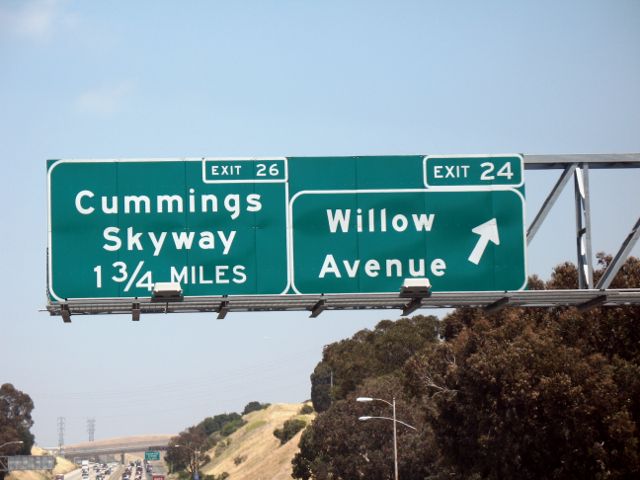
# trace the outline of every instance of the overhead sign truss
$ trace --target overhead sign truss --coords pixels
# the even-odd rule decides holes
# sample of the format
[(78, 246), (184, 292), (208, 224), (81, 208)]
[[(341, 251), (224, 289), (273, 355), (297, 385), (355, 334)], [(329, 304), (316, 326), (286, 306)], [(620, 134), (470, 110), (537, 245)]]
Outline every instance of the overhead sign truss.
[[(594, 168), (640, 168), (640, 154), (604, 155), (498, 155), (217, 159), (49, 161), (48, 170), (49, 186), (48, 311), (69, 321), (71, 314), (131, 313), (136, 321), (141, 313), (216, 312), (221, 319), (230, 311), (308, 310), (313, 317), (328, 309), (398, 308), (407, 314), (418, 308), (473, 306), (494, 310), (506, 306), (581, 306), (640, 304), (640, 290), (613, 290), (608, 287), (640, 235), (639, 218), (598, 284), (593, 284), (588, 171)], [(580, 279), (580, 290), (526, 291), (526, 244), (530, 243), (564, 187), (573, 178), (575, 191), (577, 260)], [(527, 230), (525, 229), (524, 170), (562, 169), (561, 176)], [(149, 293), (156, 282), (179, 282), (185, 294), (181, 302), (156, 302)], [(430, 296), (399, 296), (403, 278), (427, 278), (431, 286)]]
[(48, 470), (53, 470), (57, 461), (54, 456), (43, 456), (21, 455), (15, 455), (13, 456), (8, 456), (0, 457), (0, 471), (6, 472), (21, 471)]

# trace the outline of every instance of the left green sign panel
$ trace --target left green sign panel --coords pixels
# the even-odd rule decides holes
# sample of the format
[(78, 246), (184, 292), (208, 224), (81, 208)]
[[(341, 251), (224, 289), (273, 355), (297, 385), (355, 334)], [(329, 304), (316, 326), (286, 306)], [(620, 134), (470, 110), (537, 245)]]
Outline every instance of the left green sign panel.
[(130, 160), (52, 160), (48, 162), (49, 225), (49, 249), (48, 282), (51, 301), (79, 298), (149, 297), (153, 284), (159, 282), (180, 282), (185, 296), (232, 295), (265, 295), (282, 294), (289, 290), (287, 239), (287, 160), (283, 158), (224, 159)]

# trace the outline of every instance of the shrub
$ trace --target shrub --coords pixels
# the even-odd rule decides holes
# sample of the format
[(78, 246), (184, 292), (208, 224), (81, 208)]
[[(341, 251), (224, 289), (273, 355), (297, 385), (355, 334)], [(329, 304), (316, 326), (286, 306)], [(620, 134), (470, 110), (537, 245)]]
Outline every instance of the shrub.
[(224, 424), (220, 431), (220, 434), (225, 437), (227, 437), (246, 424), (247, 422), (240, 418), (235, 420), (230, 421)]
[(246, 461), (247, 457), (246, 455), (241, 455), (243, 456), (236, 456), (233, 460), (235, 465), (237, 466)]
[(203, 428), (207, 436), (209, 436), (216, 432), (217, 432), (224, 428), (228, 423), (237, 421), (241, 420), (241, 416), (237, 413), (233, 412), (228, 414), (227, 413), (205, 418), (198, 426)]
[(286, 421), (281, 429), (277, 429), (273, 431), (274, 436), (280, 440), (281, 445), (284, 445), (300, 431), (306, 427), (306, 421), (302, 419), (291, 419)]
[(312, 405), (308, 404), (304, 404), (300, 410), (299, 414), (304, 415), (312, 414), (314, 411)]
[(270, 403), (265, 403), (263, 404), (257, 401), (252, 401), (247, 404), (244, 408), (242, 415), (245, 415), (254, 411), (258, 411), (266, 408), (270, 406)]

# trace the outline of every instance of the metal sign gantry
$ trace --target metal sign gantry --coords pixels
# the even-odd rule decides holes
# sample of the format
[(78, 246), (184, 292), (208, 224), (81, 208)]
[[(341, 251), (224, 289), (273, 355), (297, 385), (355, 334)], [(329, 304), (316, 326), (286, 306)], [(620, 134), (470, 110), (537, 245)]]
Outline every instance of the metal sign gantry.
[(71, 315), (132, 314), (133, 320), (140, 320), (140, 314), (180, 312), (215, 312), (220, 320), (230, 312), (267, 311), (310, 311), (312, 317), (316, 317), (325, 310), (400, 309), (405, 316), (419, 308), (483, 307), (491, 312), (506, 306), (535, 307), (575, 306), (581, 309), (603, 306), (640, 305), (640, 289), (609, 289), (611, 283), (640, 236), (640, 215), (611, 262), (598, 282), (594, 286), (592, 257), (589, 176), (590, 169), (640, 169), (640, 153), (621, 154), (523, 155), (525, 170), (562, 170), (561, 175), (542, 205), (526, 232), (527, 245), (531, 242), (566, 185), (573, 179), (576, 221), (576, 253), (579, 276), (579, 290), (490, 291), (486, 292), (434, 292), (429, 295), (371, 294), (283, 295), (259, 296), (215, 296), (188, 298), (174, 302), (158, 302), (151, 299), (68, 299), (63, 302), (48, 303), (46, 310), (52, 315), (59, 315), (68, 323)]

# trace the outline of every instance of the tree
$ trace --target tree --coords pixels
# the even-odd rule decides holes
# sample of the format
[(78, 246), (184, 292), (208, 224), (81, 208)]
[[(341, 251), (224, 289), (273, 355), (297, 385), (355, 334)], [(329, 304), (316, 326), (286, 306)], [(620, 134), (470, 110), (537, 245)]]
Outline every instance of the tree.
[(360, 403), (355, 401), (356, 396), (371, 396), (388, 399), (399, 394), (396, 398), (398, 418), (417, 427), (418, 432), (399, 425), (397, 430), (398, 436), (400, 477), (422, 479), (432, 473), (431, 468), (437, 455), (428, 426), (423, 423), (419, 415), (420, 409), (401, 395), (402, 388), (399, 379), (391, 375), (366, 380), (363, 385), (346, 399), (335, 401), (327, 411), (320, 413), (313, 423), (303, 432), (299, 446), (300, 450), (292, 461), (294, 478), (308, 480), (348, 479), (385, 480), (393, 477), (393, 424), (389, 421), (375, 419), (363, 422), (357, 419), (361, 416), (391, 416), (390, 408), (382, 403)]
[(227, 424), (232, 423), (242, 425), (243, 423), (242, 417), (237, 413), (233, 412), (228, 414), (227, 413), (205, 418), (198, 426), (202, 428), (207, 436), (209, 436), (216, 432), (220, 432)]
[[(637, 478), (640, 474), (640, 441), (639, 424), (640, 373), (638, 331), (640, 327), (640, 308), (630, 306), (597, 308), (584, 313), (568, 307), (549, 309), (507, 309), (497, 314), (487, 314), (478, 309), (460, 309), (445, 319), (445, 343), (424, 351), (410, 360), (404, 368), (407, 391), (423, 401), (423, 411), (432, 426), (444, 460), (460, 478), (517, 478), (524, 479), (553, 478)], [(555, 269), (547, 288), (576, 288), (578, 271), (568, 262)], [(640, 284), (640, 262), (632, 258), (627, 261), (614, 283), (618, 287), (637, 288)], [(596, 279), (602, 274), (602, 270), (595, 272)], [(602, 267), (608, 262), (602, 257)]]
[(283, 445), (293, 438), (298, 432), (306, 427), (306, 422), (304, 419), (294, 418), (285, 421), (282, 428), (278, 428), (273, 431), (274, 436), (280, 440), (281, 445)]
[(172, 472), (187, 470), (191, 475), (201, 466), (211, 460), (208, 456), (203, 454), (206, 450), (212, 446), (204, 429), (201, 425), (190, 427), (176, 436), (171, 438), (167, 449), (166, 462), (170, 464)]
[[(366, 378), (390, 373), (402, 367), (405, 361), (428, 344), (437, 341), (439, 334), (439, 320), (435, 317), (418, 315), (411, 318), (403, 318), (397, 321), (384, 320), (378, 323), (373, 331), (365, 329), (358, 332), (348, 339), (327, 345), (324, 349), (322, 360), (316, 367), (311, 377), (311, 397), (314, 409), (318, 412), (325, 411), (333, 401), (343, 399), (357, 388)], [(329, 386), (333, 378), (333, 389)]]
[(331, 375), (332, 377), (331, 367), (325, 362), (319, 362), (310, 377), (311, 383), (311, 398), (313, 407), (316, 411), (321, 412), (326, 410), (330, 407), (332, 399), (331, 396)]
[[(30, 454), (35, 439), (30, 429), (33, 425), (33, 421), (31, 415), (34, 405), (32, 400), (29, 395), (17, 389), (11, 383), (5, 383), (0, 388), (0, 445), (12, 441), (20, 440), (24, 443), (21, 445), (8, 445), (2, 449), (1, 455)], [(0, 480), (4, 479), (4, 473), (0, 472)]]
[[(399, 417), (419, 427), (419, 433), (401, 431), (400, 468), (401, 478), (432, 479), (623, 479), (640, 478), (640, 306), (599, 307), (583, 312), (573, 307), (541, 308), (509, 308), (490, 314), (481, 309), (461, 308), (446, 317), (441, 328), (427, 317), (380, 322), (373, 331), (362, 330), (349, 339), (326, 346), (312, 377), (312, 400), (323, 407), (313, 423), (302, 434), (299, 453), (293, 458), (293, 477), (300, 479), (386, 479), (391, 477), (389, 432), (384, 421), (357, 422), (358, 415), (385, 415), (384, 408), (373, 411), (374, 403), (355, 404), (356, 395), (388, 398), (396, 393)], [(533, 276), (528, 283), (531, 289), (577, 289), (577, 268), (568, 262), (555, 268), (548, 283)], [(629, 257), (613, 281), (612, 288), (640, 288), (640, 260)], [(599, 253), (600, 268), (593, 273), (596, 282), (612, 258)], [(334, 387), (327, 396), (327, 372), (333, 372)]]

